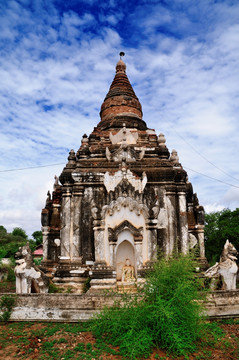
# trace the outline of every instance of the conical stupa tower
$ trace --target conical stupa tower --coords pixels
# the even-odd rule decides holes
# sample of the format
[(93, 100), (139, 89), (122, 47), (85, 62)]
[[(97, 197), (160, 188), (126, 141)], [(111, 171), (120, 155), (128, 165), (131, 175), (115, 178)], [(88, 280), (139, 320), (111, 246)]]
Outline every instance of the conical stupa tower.
[(101, 107), (100, 115), (101, 120), (89, 136), (83, 135), (80, 148), (76, 153), (71, 149), (68, 157), (68, 161), (59, 178), (61, 185), (56, 177), (52, 196), (48, 195), (46, 205), (42, 212), (42, 222), (44, 254), (43, 269), (54, 274), (53, 282), (62, 286), (70, 286), (77, 292), (83, 291), (85, 281), (90, 277), (91, 291), (101, 289), (133, 286), (142, 280), (156, 258), (158, 252), (167, 257), (176, 252), (188, 253), (191, 248), (195, 249), (202, 264), (205, 260), (204, 247), (204, 208), (199, 205), (197, 197), (187, 179), (187, 174), (181, 165), (176, 151), (173, 149), (170, 156), (163, 133), (157, 135), (154, 130), (148, 128), (143, 118), (142, 107), (127, 77), (125, 63), (120, 59), (116, 66), (116, 74)]

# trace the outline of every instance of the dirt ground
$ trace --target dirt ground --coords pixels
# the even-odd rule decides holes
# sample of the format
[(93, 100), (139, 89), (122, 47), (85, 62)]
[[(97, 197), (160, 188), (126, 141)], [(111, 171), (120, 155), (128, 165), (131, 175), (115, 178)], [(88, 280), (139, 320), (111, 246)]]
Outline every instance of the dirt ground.
[[(87, 331), (86, 325), (78, 323), (65, 324), (61, 323), (19, 323), (0, 324), (0, 359), (8, 360), (15, 359), (52, 359), (65, 360), (69, 359), (90, 360), (114, 360), (123, 360), (122, 356), (118, 355), (118, 349), (106, 346), (96, 341), (91, 332)], [(192, 360), (198, 360), (203, 359), (208, 360), (212, 359), (217, 360), (239, 360), (239, 320), (233, 321), (228, 319), (227, 323), (220, 322), (219, 324), (223, 334), (219, 341), (215, 344), (211, 345), (209, 340), (207, 346), (199, 346), (198, 352), (186, 358)], [(166, 350), (155, 349), (148, 359), (175, 360), (182, 360), (186, 357), (175, 357), (168, 355)]]
[(16, 284), (15, 286), (16, 281), (1, 281), (0, 284), (0, 294), (9, 293), (16, 293)]

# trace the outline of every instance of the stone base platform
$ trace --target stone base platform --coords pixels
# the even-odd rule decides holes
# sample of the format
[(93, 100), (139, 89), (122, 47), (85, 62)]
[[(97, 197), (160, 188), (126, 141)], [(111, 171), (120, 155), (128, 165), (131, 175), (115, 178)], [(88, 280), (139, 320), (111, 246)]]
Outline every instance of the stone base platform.
[[(16, 297), (16, 303), (11, 315), (10, 321), (41, 321), (64, 322), (68, 322), (87, 321), (95, 314), (99, 312), (104, 306), (112, 306), (116, 300), (121, 300), (121, 294), (114, 295), (94, 294), (85, 293), (87, 294), (18, 294)], [(211, 319), (222, 318), (239, 317), (239, 290), (233, 291), (216, 291), (209, 293), (206, 309), (206, 315)], [(14, 295), (12, 294), (1, 294), (0, 298), (4, 295)]]
[(222, 318), (239, 317), (239, 289), (235, 290), (227, 291), (221, 290), (213, 291), (208, 294), (208, 299), (206, 307), (207, 309), (206, 315), (210, 318)]
[(135, 283), (128, 283), (130, 284), (120, 282), (119, 280), (117, 283), (117, 291), (120, 293), (136, 293), (137, 291), (137, 284)]

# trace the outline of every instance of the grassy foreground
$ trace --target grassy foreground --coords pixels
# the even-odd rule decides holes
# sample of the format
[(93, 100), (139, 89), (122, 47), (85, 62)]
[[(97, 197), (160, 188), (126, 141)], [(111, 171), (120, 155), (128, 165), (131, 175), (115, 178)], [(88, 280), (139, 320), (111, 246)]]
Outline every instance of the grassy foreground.
[[(87, 323), (13, 323), (1, 325), (0, 358), (5, 360), (18, 358), (23, 359), (84, 359), (89, 360), (104, 359), (128, 359), (132, 360), (141, 359), (159, 359), (163, 360), (178, 359), (216, 359), (239, 360), (239, 321), (230, 321), (226, 323), (208, 322), (202, 317), (207, 292), (203, 281), (195, 272), (195, 265), (191, 257), (181, 255), (168, 260), (162, 259), (156, 262), (153, 270), (142, 287), (136, 294), (124, 294), (120, 301), (115, 303), (113, 307), (106, 307), (92, 320)], [(6, 307), (2, 320), (7, 320), (11, 311), (10, 300), (7, 296), (2, 308)]]
[[(106, 346), (105, 343), (96, 339), (89, 330), (89, 324), (85, 323), (75, 323), (71, 324), (55, 323), (35, 323), (19, 322), (19, 323), (0, 324), (0, 359), (10, 360), (11, 359), (54, 359), (61, 360), (59, 359), (100, 360), (112, 359), (119, 360), (128, 359), (119, 354), (119, 347)], [(209, 359), (220, 360), (224, 359), (231, 360), (239, 360), (239, 320), (229, 320), (226, 322), (212, 322), (211, 324), (216, 330), (213, 337), (212, 335), (199, 344), (197, 351), (188, 357), (182, 356), (174, 356), (167, 354), (167, 350), (157, 349), (152, 349), (151, 354), (146, 358), (151, 359), (170, 360), (182, 359), (201, 360), (211, 360)]]

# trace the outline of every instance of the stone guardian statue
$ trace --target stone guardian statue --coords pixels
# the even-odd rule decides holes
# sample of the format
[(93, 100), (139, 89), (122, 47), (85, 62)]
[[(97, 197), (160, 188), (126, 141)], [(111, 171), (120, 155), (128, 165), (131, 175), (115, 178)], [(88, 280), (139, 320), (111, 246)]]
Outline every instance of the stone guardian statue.
[(205, 277), (212, 278), (211, 285), (211, 290), (215, 290), (217, 280), (221, 275), (223, 282), (222, 290), (236, 290), (236, 280), (238, 269), (237, 263), (236, 262), (237, 258), (236, 256), (238, 253), (235, 247), (227, 240), (225, 244), (219, 261), (215, 265), (211, 267), (204, 273)]
[(15, 255), (15, 259), (16, 265), (14, 270), (16, 278), (16, 293), (21, 294), (28, 294), (32, 292), (39, 293), (47, 293), (49, 285), (49, 278), (34, 264), (30, 248), (28, 242), (27, 245), (20, 247), (18, 251)]

